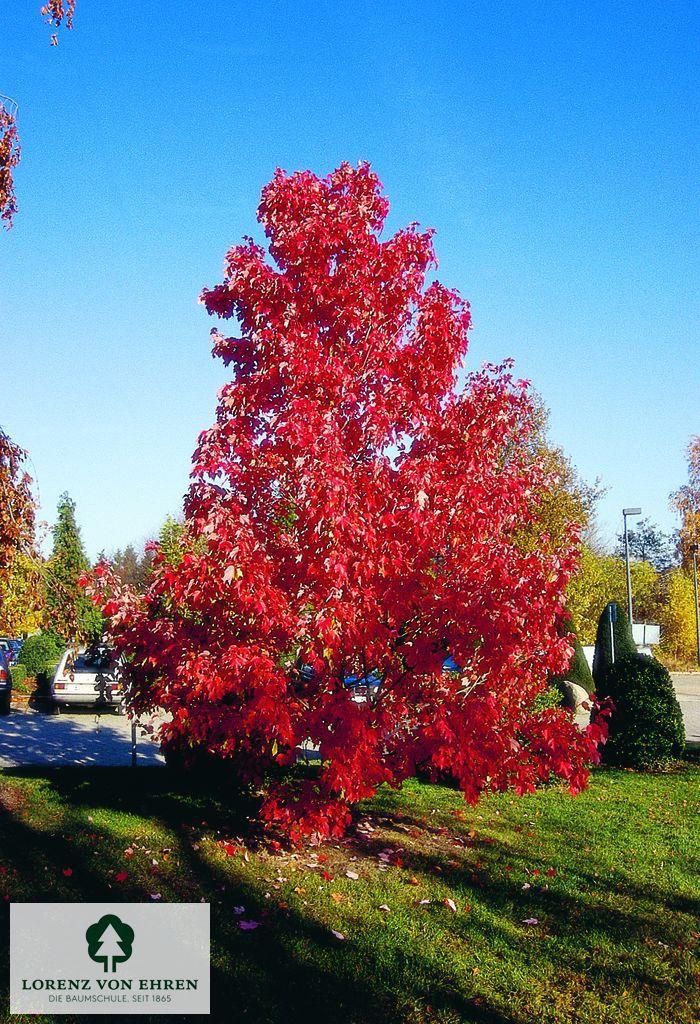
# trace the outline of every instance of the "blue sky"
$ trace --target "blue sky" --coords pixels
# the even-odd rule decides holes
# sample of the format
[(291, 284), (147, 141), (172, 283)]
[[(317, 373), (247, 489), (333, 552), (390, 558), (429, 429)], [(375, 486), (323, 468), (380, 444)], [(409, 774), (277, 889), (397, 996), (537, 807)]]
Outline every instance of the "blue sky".
[(614, 538), (624, 506), (637, 506), (666, 529), (675, 527), (667, 495), (686, 479), (684, 447), (700, 429), (698, 365), (698, 4), (687, 2), (486, 2), (245, 3), (203, 0), (196, 4), (130, 0), (114, 5), (78, 0), (74, 29), (52, 49), (35, 0), (3, 0), (0, 90), (19, 101), (23, 159), (15, 179), (20, 206), (14, 229), (0, 237), (0, 423), (31, 455), (45, 519), (52, 520), (59, 493), (70, 491), (90, 555), (143, 540), (180, 507), (196, 436), (213, 419), (216, 390), (226, 375), (210, 358), (209, 319), (196, 301), (201, 288), (219, 282), (225, 250), (243, 235), (254, 233), (258, 194), (277, 166), (325, 174), (343, 160), (372, 162), (392, 204), (389, 228), (416, 220), (435, 229), (440, 279), (470, 300), (475, 321), (468, 366), (514, 356), (518, 375), (529, 378), (551, 408), (551, 433), (587, 480), (599, 476), (609, 489), (599, 508), (603, 537)]

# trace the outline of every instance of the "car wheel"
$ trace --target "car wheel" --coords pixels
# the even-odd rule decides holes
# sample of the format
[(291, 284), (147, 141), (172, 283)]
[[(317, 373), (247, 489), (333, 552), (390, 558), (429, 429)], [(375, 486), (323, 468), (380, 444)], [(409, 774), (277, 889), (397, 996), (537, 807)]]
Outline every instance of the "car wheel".
[(11, 698), (9, 693), (3, 695), (0, 699), (0, 715), (8, 715), (10, 712)]

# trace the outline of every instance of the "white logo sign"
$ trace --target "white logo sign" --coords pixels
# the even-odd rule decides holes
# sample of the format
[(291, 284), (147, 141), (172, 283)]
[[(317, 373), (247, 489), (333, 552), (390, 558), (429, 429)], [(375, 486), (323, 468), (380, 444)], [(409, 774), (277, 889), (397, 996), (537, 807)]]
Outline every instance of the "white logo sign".
[(10, 905), (10, 1012), (28, 1014), (209, 1014), (210, 1005), (210, 920), (208, 904), (19, 904)]

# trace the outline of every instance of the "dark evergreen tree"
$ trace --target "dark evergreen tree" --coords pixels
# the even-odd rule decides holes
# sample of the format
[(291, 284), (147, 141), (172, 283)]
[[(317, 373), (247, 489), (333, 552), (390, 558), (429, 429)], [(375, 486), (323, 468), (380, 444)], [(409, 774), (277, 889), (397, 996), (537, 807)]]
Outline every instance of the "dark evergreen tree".
[(100, 635), (102, 628), (102, 618), (99, 612), (85, 596), (78, 582), (80, 575), (89, 568), (89, 561), (85, 552), (75, 514), (75, 503), (65, 491), (59, 498), (56, 523), (53, 528), (53, 549), (47, 564), (46, 628), (69, 643), (75, 640), (90, 640)]
[[(599, 694), (602, 681), (606, 673), (613, 663), (613, 645), (614, 647), (614, 662), (636, 655), (637, 649), (633, 639), (631, 627), (625, 611), (616, 602), (610, 602), (604, 610), (599, 619), (596, 640), (592, 674), (597, 695)], [(611, 644), (611, 608), (613, 617), (612, 630), (613, 641)]]

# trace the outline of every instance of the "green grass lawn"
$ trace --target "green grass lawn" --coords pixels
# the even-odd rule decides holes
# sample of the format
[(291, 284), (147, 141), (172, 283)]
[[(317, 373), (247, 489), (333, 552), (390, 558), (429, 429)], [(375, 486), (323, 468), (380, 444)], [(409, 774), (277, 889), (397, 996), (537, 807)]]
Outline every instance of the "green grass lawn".
[[(554, 785), (526, 798), (493, 794), (470, 810), (452, 789), (412, 782), (398, 792), (386, 789), (360, 808), (355, 828), (344, 843), (287, 853), (262, 846), (247, 818), (253, 807), (227, 793), (185, 788), (162, 769), (64, 769), (0, 773), (0, 895), (16, 901), (149, 901), (155, 893), (164, 901), (208, 901), (212, 907), (212, 1019), (216, 1021), (287, 1022), (492, 1022), (691, 1023), (700, 1018), (700, 918), (700, 767), (689, 760), (670, 773), (650, 775), (603, 769), (594, 772), (589, 790), (576, 798)], [(8, 900), (4, 900), (3, 985), (7, 984)], [(4, 990), (1, 1020), (19, 1022), (22, 1017), (9, 1017)], [(241, 929), (240, 920), (259, 922), (257, 929)], [(63, 1015), (32, 1020), (87, 1020)]]

